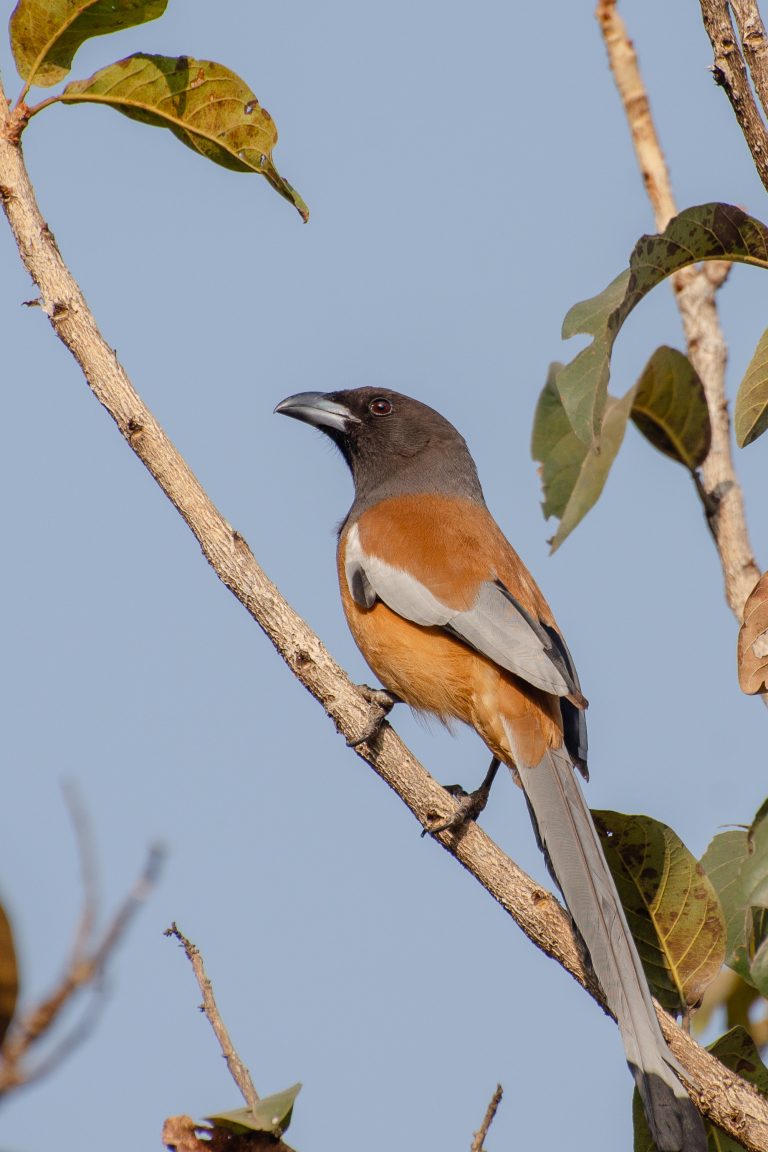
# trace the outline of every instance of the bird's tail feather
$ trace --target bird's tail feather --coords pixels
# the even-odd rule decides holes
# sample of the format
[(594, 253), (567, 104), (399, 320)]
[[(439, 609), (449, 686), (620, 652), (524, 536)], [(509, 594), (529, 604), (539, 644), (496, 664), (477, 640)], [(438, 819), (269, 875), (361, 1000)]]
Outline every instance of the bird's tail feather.
[(642, 966), (588, 808), (565, 749), (550, 749), (536, 767), (516, 765), (546, 861), (564, 898), (610, 1008), (617, 1019), (629, 1065), (642, 1099), (652, 1136), (659, 1152), (705, 1152), (707, 1141), (701, 1117), (672, 1069), (680, 1070), (661, 1033)]

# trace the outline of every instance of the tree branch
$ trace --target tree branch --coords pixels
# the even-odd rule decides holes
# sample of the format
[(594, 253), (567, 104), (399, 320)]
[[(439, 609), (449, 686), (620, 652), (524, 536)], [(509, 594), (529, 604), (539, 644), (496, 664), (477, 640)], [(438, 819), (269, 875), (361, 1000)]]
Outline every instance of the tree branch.
[[(213, 569), (261, 627), (296, 676), (315, 697), (348, 740), (356, 738), (369, 717), (369, 704), (260, 568), (242, 537), (226, 522), (136, 392), (112, 349), (107, 345), (38, 208), (19, 147), (6, 137), (7, 107), (0, 88), (0, 197), (24, 264), (40, 290), (41, 306), (56, 333), (78, 361), (95, 396), (111, 415), (121, 433), (192, 530)], [(483, 885), (541, 950), (555, 959), (605, 1008), (593, 975), (586, 972), (575, 944), (569, 918), (553, 896), (525, 875), (474, 823), (457, 833), (443, 832), (436, 839)], [(658, 1009), (670, 1047), (697, 1084), (692, 1090), (698, 1105), (710, 1118), (754, 1152), (768, 1148), (768, 1105), (754, 1090), (686, 1036), (662, 1010)], [(416, 760), (387, 723), (372, 744), (354, 749), (401, 798), (422, 825), (451, 811), (454, 803)]]
[[(749, 540), (743, 496), (733, 462), (729, 412), (725, 392), (727, 349), (717, 312), (716, 291), (726, 276), (728, 263), (719, 261), (683, 269), (671, 277), (685, 335), (688, 356), (703, 383), (712, 429), (711, 449), (701, 469), (702, 485), (699, 492), (722, 567), (726, 599), (738, 622), (742, 622), (744, 604), (760, 575)], [(657, 230), (661, 233), (677, 210), (666, 163), (657, 135), (634, 47), (616, 7), (616, 0), (599, 0), (596, 14), (606, 46), (608, 58), (624, 108), (643, 181), (653, 209)], [(702, 10), (721, 7), (712, 0), (702, 0)], [(766, 172), (768, 177), (768, 149)]]
[(140, 876), (116, 913), (99, 943), (92, 943), (96, 907), (95, 892), (95, 876), (89, 831), (84, 813), (74, 792), (69, 788), (67, 794), (78, 844), (84, 888), (83, 910), (76, 930), (71, 958), (58, 985), (48, 997), (11, 1025), (0, 1048), (0, 1096), (12, 1089), (28, 1085), (50, 1072), (90, 1033), (101, 1005), (97, 1000), (78, 1023), (43, 1060), (31, 1068), (25, 1066), (26, 1057), (36, 1042), (49, 1033), (64, 1008), (78, 991), (95, 984), (103, 972), (107, 962), (122, 938), (133, 916), (155, 882), (162, 857), (158, 849), (151, 850)]
[(768, 39), (763, 21), (755, 0), (730, 0), (730, 5), (735, 14), (742, 46), (755, 90), (760, 100), (764, 114), (768, 117)]
[(768, 134), (761, 117), (750, 86), (746, 68), (737, 41), (727, 0), (700, 0), (703, 22), (713, 48), (714, 56), (713, 72), (716, 82), (725, 89), (763, 185), (768, 191)]
[(191, 964), (203, 998), (202, 1010), (206, 1016), (218, 1041), (229, 1070), (249, 1108), (253, 1111), (259, 1102), (259, 1098), (248, 1069), (237, 1053), (216, 1004), (211, 981), (205, 970), (203, 959), (199, 950), (178, 928), (175, 922), (165, 932), (165, 936), (177, 938)]
[(498, 1084), (489, 1103), (483, 1120), (479, 1129), (474, 1135), (473, 1141), (469, 1152), (484, 1152), (484, 1144), (502, 1098), (503, 1094), (502, 1086)]

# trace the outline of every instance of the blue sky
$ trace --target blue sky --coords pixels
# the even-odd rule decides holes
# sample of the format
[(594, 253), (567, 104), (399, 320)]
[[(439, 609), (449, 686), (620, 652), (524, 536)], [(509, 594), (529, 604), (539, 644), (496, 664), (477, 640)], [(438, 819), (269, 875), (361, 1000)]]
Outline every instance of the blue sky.
[[(371, 680), (341, 618), (334, 563), (334, 529), (352, 498), (345, 467), (319, 434), (271, 415), (275, 402), (293, 391), (381, 384), (414, 394), (443, 411), (469, 440), (492, 511), (543, 587), (566, 635), (590, 702), (591, 806), (652, 814), (673, 826), (698, 856), (719, 827), (748, 820), (766, 794), (764, 709), (737, 690), (734, 626), (723, 597), (719, 567), (689, 478), (630, 430), (600, 503), (552, 559), (529, 442), (533, 412), (549, 361), (574, 354), (558, 335), (569, 305), (602, 289), (624, 266), (635, 239), (653, 226), (591, 8), (558, 3), (537, 20), (504, 3), (306, 4), (184, 2), (154, 24), (85, 45), (74, 62), (78, 78), (132, 51), (198, 55), (223, 62), (244, 76), (279, 125), (275, 163), (311, 206), (308, 225), (261, 180), (216, 169), (164, 134), (100, 109), (52, 107), (30, 124), (23, 146), (43, 211), (102, 328), (141, 393), (228, 520), (245, 536), (261, 564), (355, 679)], [(109, 969), (106, 1006), (95, 1034), (55, 1075), (11, 1100), (2, 1112), (1, 1146), (31, 1152), (46, 1143), (51, 1121), (64, 1152), (109, 1142), (114, 1152), (159, 1146), (162, 1118), (183, 1111), (200, 1117), (238, 1104), (183, 955), (161, 933), (173, 919), (203, 950), (228, 1026), (262, 1094), (304, 1081), (289, 1139), (296, 1148), (468, 1147), (497, 1081), (506, 1089), (489, 1146), (612, 1150), (630, 1147), (630, 1082), (615, 1027), (434, 843), (341, 739), (206, 563), (188, 530), (116, 432), (38, 310), (19, 307), (34, 293), (5, 228), (0, 229), (0, 329), (4, 374), (2, 684), (6, 801), (0, 821), (0, 893), (15, 926), (28, 1003), (60, 973), (79, 908), (77, 857), (58, 782), (76, 782), (94, 823), (105, 915), (130, 885), (149, 843), (161, 839), (170, 854), (162, 880)], [(645, 71), (679, 206), (725, 199), (766, 220), (768, 205), (724, 95), (711, 81), (709, 44), (690, 6), (623, 5)], [(720, 295), (732, 396), (765, 325), (768, 277), (739, 267)], [(476, 736), (422, 725), (400, 709), (395, 727), (439, 780), (475, 785), (488, 759)], [(615, 349), (614, 390), (624, 392), (659, 343), (683, 344), (670, 290), (662, 286), (630, 318)], [(546, 879), (519, 793), (503, 779), (482, 824), (523, 867)], [(765, 440), (738, 455), (756, 553), (765, 560)], [(20, 88), (5, 41), (0, 62), (8, 94)]]

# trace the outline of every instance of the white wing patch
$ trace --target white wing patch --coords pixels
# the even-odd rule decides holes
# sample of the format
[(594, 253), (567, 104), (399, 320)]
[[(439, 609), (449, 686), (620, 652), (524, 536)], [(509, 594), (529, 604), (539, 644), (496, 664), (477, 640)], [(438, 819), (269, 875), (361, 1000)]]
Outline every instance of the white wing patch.
[(477, 651), (534, 686), (558, 696), (567, 696), (575, 689), (551, 657), (552, 648), (532, 626), (498, 586), (490, 581), (482, 583), (474, 605), (468, 611), (458, 611), (444, 604), (424, 585), (403, 569), (397, 568), (363, 550), (356, 523), (347, 534), (345, 550), (345, 574), (351, 596), (362, 607), (371, 608), (378, 598), (398, 615), (419, 625), (444, 627)]
[(390, 609), (406, 619), (423, 626), (445, 626), (454, 614), (453, 610), (443, 604), (423, 585), (404, 570), (393, 567), (379, 558), (365, 553), (360, 542), (358, 527), (355, 523), (347, 537), (345, 551), (345, 573), (350, 592), (354, 600), (363, 607), (371, 608), (376, 598), (382, 600)]

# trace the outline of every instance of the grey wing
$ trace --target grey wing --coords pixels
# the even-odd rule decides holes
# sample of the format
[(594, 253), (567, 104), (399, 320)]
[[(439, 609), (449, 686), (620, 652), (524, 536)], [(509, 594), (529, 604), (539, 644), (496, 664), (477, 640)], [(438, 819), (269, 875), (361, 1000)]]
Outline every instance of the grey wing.
[(488, 581), (481, 584), (475, 604), (468, 610), (454, 615), (447, 626), (450, 631), (501, 666), (519, 676), (531, 684), (562, 698), (578, 691), (578, 686), (556, 643), (542, 623), (526, 610), (500, 581)]
[(350, 592), (357, 603), (369, 608), (379, 599), (399, 615), (420, 625), (442, 627), (499, 665), (537, 687), (559, 697), (579, 694), (578, 681), (563, 642), (558, 643), (543, 624), (528, 612), (500, 581), (487, 581), (482, 584), (475, 602), (470, 609), (458, 612), (440, 601), (431, 590), (405, 570), (393, 566), (363, 550), (355, 525), (348, 535), (345, 553), (345, 573)]

